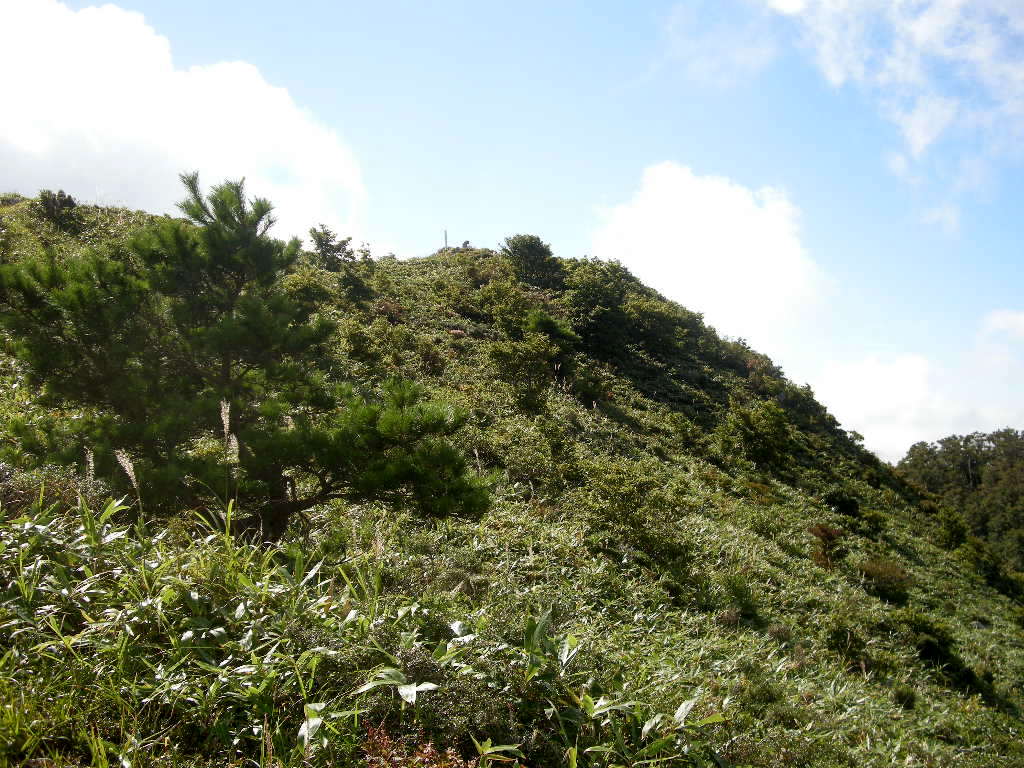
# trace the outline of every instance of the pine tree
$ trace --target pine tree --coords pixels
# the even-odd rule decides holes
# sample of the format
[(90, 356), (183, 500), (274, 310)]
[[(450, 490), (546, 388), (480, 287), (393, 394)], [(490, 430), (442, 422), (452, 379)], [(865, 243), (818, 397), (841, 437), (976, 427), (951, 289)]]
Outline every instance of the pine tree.
[(197, 174), (181, 176), (188, 194), (180, 206), (188, 221), (165, 218), (120, 248), (89, 252), (60, 262), (55, 256), (0, 268), (0, 323), (10, 336), (14, 352), (47, 403), (65, 410), (47, 424), (13, 424), (20, 454), (48, 463), (71, 463), (89, 453), (97, 474), (123, 482), (125, 464), (148, 498), (170, 505), (206, 503), (213, 493), (235, 495), (269, 536), (281, 535), (293, 513), (334, 498), (380, 498), (413, 502), (424, 514), (473, 513), (486, 506), (485, 490), (446, 439), (461, 426), (462, 416), (441, 404), (423, 402), (419, 388), (406, 382), (391, 382), (374, 396), (345, 381), (326, 351), (335, 327), (307, 301), (294, 301), (283, 287), (301, 252), (298, 239), (286, 243), (269, 236), (273, 208), (265, 199), (246, 200), (243, 182), (224, 182), (203, 197)]

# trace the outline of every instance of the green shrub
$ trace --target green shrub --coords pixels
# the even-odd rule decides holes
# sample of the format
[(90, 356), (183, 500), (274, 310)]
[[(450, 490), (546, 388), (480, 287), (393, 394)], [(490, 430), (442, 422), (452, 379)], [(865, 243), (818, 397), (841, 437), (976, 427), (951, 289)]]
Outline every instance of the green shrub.
[(857, 517), (860, 512), (860, 503), (841, 486), (833, 484), (823, 496), (823, 502), (838, 514), (850, 517)]
[(506, 382), (511, 388), (519, 405), (529, 410), (536, 410), (541, 406), (544, 393), (558, 373), (556, 360), (559, 356), (559, 348), (546, 336), (539, 333), (529, 333), (523, 339), (496, 341), (487, 352), (496, 377)]
[(737, 611), (740, 617), (744, 619), (751, 619), (757, 616), (757, 602), (754, 591), (745, 575), (741, 572), (729, 572), (722, 578), (722, 585), (731, 604)]
[(905, 710), (910, 710), (914, 709), (917, 699), (917, 695), (914, 688), (905, 684), (897, 684), (893, 689), (893, 698), (896, 704)]
[(506, 238), (500, 252), (512, 265), (518, 279), (533, 286), (551, 289), (561, 288), (564, 278), (564, 271), (560, 261), (553, 256), (550, 246), (534, 235), (519, 234)]
[(535, 410), (541, 405), (545, 391), (555, 380), (569, 378), (573, 373), (572, 347), (579, 340), (568, 326), (545, 312), (533, 308), (520, 319), (520, 325), (508, 329), (509, 337), (493, 343), (487, 351), (496, 377), (508, 383), (515, 394), (519, 405), (529, 410)]
[(60, 190), (56, 194), (49, 190), (41, 190), (37, 202), (37, 209), (40, 217), (49, 221), (59, 228), (69, 228), (74, 221), (74, 210), (77, 204), (73, 197)]
[(980, 694), (990, 701), (994, 697), (991, 681), (979, 676), (973, 669), (968, 666), (956, 650), (956, 643), (951, 630), (946, 624), (918, 611), (910, 609), (902, 609), (895, 616), (904, 637), (915, 649), (919, 659), (926, 665), (934, 669), (954, 686), (963, 690)]
[(1022, 629), (1024, 629), (1024, 606), (1020, 605), (1014, 605), (1012, 608), (1012, 616), (1017, 625)]
[(841, 543), (847, 534), (844, 530), (822, 523), (818, 523), (807, 529), (818, 540), (818, 547), (812, 554), (812, 558), (816, 564), (824, 568), (831, 569), (837, 561), (843, 558), (847, 552)]
[(857, 518), (849, 518), (849, 527), (852, 532), (870, 539), (877, 539), (885, 528), (887, 523), (887, 516), (883, 513), (874, 509), (861, 507)]
[(957, 551), (962, 560), (992, 587), (1011, 597), (1019, 597), (1024, 594), (1024, 583), (1011, 572), (1004, 561), (996, 554), (986, 540), (973, 536), (968, 536), (966, 540)]
[(967, 525), (959, 513), (948, 507), (941, 507), (937, 516), (938, 530), (936, 540), (939, 545), (948, 550), (954, 550), (966, 542), (968, 533)]
[(822, 634), (825, 647), (834, 652), (841, 657), (849, 668), (857, 668), (866, 669), (870, 661), (867, 641), (860, 630), (841, 617), (834, 616), (826, 619), (823, 625)]
[(913, 582), (911, 575), (898, 563), (889, 559), (878, 557), (872, 557), (861, 562), (858, 566), (858, 570), (864, 580), (865, 590), (889, 602), (901, 604), (907, 601), (908, 591)]
[(766, 401), (757, 401), (749, 405), (743, 406), (732, 402), (721, 423), (715, 428), (714, 439), (719, 455), (727, 460), (734, 456), (742, 456), (762, 468), (780, 468), (791, 458), (793, 447), (788, 420), (784, 411), (776, 404)]
[(628, 321), (623, 306), (630, 292), (635, 289), (636, 281), (626, 268), (618, 262), (605, 262), (594, 260), (573, 261), (565, 283), (566, 290), (562, 300), (574, 331), (580, 337), (583, 348), (599, 359), (606, 360), (621, 358), (628, 348)]

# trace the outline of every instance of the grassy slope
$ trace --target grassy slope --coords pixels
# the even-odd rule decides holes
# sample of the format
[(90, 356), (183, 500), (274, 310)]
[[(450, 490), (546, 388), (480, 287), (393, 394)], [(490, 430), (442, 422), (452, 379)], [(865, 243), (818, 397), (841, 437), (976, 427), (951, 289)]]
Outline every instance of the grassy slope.
[[(29, 510), (44, 531), (9, 522), (2, 527), (3, 632), (14, 650), (0, 666), (11, 760), (53, 753), (98, 762), (101, 736), (122, 752), (134, 736), (136, 763), (179, 754), (220, 764), (238, 732), (267, 724), (277, 740), (248, 735), (237, 749), (256, 756), (272, 742), (280, 759), (295, 739), (305, 702), (326, 702), (333, 713), (364, 707), (397, 734), (425, 728), (425, 736), (473, 753), (464, 731), (522, 744), (533, 763), (546, 764), (564, 753), (548, 704), (565, 709), (586, 690), (644, 702), (650, 712), (673, 713), (683, 700), (698, 696), (692, 719), (721, 712), (728, 720), (692, 735), (739, 765), (1024, 765), (1019, 714), (1024, 683), (1024, 638), (1014, 602), (985, 584), (965, 559), (931, 544), (932, 521), (912, 505), (914, 497), (759, 357), (691, 323), (687, 344), (667, 357), (639, 343), (596, 359), (580, 356), (575, 381), (555, 378), (537, 405), (526, 409), (493, 365), (487, 351), (503, 338), (495, 287), (507, 284), (507, 266), (486, 252), (459, 251), (413, 262), (379, 261), (370, 280), (376, 295), (359, 307), (339, 297), (339, 355), (362, 381), (406, 374), (472, 415), (461, 440), (483, 469), (497, 471), (494, 508), (480, 520), (423, 524), (399, 511), (341, 505), (317, 511), (297, 541), (267, 555), (216, 536), (190, 548), (195, 532), (179, 521), (155, 544), (126, 535), (67, 559), (88, 537), (77, 514), (43, 513), (9, 490), (9, 517)], [(736, 402), (782, 401), (792, 424), (789, 459), (768, 470), (715, 449), (714, 430)], [(144, 218), (128, 212), (88, 208), (74, 237), (34, 218), (30, 202), (0, 208), (9, 253), (22, 256), (43, 241), (61, 251), (121, 235)], [(568, 666), (527, 681), (530, 660), (520, 649), (524, 619), (547, 610), (553, 615), (552, 636), (572, 633), (582, 649)], [(870, 595), (857, 565), (872, 557), (897, 561), (913, 577), (904, 605)], [(384, 689), (352, 693), (380, 664), (441, 685), (407, 708)], [(245, 633), (255, 626), (265, 635), (256, 676), (268, 680), (269, 703), (215, 669), (245, 666)], [(366, 749), (358, 715), (334, 718), (328, 749), (344, 761)], [(19, 547), (41, 559), (36, 580), (77, 584), (67, 606), (45, 591), (25, 596), (25, 562), (12, 557)], [(815, 563), (812, 524), (852, 529), (831, 569)], [(458, 620), (476, 635), (456, 665), (427, 658), (438, 641), (456, 640), (447, 625)], [(861, 502), (860, 517), (844, 517), (822, 502), (822, 491), (835, 483)], [(156, 597), (162, 614), (133, 637), (114, 617), (144, 613)], [(198, 618), (225, 631), (195, 649), (180, 640)], [(173, 689), (144, 659), (176, 664), (189, 695)], [(528, 305), (563, 312), (550, 293), (516, 287)], [(583, 744), (606, 741), (599, 718), (583, 732)], [(91, 606), (83, 602), (86, 562), (96, 575)], [(316, 578), (296, 587), (311, 562), (324, 559)], [(118, 674), (134, 681), (135, 693), (108, 685)], [(15, 388), (6, 395), (9, 409), (31, 398)], [(659, 298), (637, 284), (632, 292), (662, 306)], [(29, 650), (41, 646), (53, 661), (42, 663)], [(64, 643), (43, 615), (56, 615)], [(352, 609), (371, 620), (345, 624)], [(306, 272), (298, 281), (323, 281), (326, 276)], [(246, 618), (255, 603), (263, 619)]]

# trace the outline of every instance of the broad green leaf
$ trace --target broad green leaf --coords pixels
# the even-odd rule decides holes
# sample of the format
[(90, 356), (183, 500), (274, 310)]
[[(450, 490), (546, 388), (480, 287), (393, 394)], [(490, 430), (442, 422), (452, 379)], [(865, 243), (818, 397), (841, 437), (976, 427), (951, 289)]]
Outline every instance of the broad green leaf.
[(679, 727), (683, 726), (687, 717), (692, 709), (697, 703), (700, 697), (694, 697), (694, 698), (684, 701), (677, 709), (673, 716), (673, 719)]

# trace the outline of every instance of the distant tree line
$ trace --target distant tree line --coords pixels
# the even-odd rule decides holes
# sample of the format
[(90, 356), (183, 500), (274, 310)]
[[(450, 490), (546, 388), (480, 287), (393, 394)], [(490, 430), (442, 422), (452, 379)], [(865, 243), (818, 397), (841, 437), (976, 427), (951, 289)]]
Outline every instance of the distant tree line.
[(1024, 432), (1006, 428), (987, 434), (978, 432), (967, 435), (952, 435), (933, 443), (919, 442), (912, 446), (897, 467), (904, 477), (937, 496), (950, 544), (957, 544), (956, 539), (974, 536), (982, 540), (1010, 567), (1019, 571), (1024, 570)]

